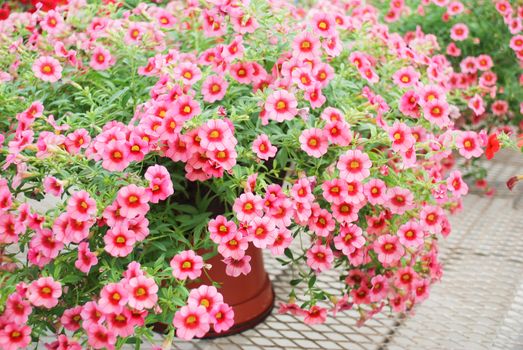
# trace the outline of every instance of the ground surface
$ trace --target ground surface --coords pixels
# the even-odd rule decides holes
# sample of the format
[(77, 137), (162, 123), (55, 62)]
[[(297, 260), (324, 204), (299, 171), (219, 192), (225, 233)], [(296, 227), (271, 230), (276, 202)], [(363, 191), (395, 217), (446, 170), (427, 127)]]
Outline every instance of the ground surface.
[[(523, 183), (512, 193), (506, 189), (504, 183), (512, 175), (523, 172), (523, 156), (512, 153), (502, 153), (489, 163), (489, 178), (498, 191), (494, 198), (472, 194), (465, 199), (463, 212), (451, 218), (454, 231), (442, 245), (441, 255), (444, 266), (444, 278), (432, 288), (430, 298), (415, 310), (415, 314), (405, 318), (389, 317), (381, 315), (359, 328), (355, 326), (357, 317), (351, 312), (341, 314), (335, 319), (330, 319), (324, 325), (309, 327), (293, 316), (273, 314), (257, 327), (242, 334), (220, 339), (188, 342), (175, 342), (174, 347), (178, 349), (212, 350), (311, 349), (444, 350), (523, 349)], [(276, 294), (283, 298), (287, 295), (290, 273), (267, 259), (266, 264), (273, 280)], [(337, 283), (334, 277), (325, 276), (320, 282), (332, 288)]]

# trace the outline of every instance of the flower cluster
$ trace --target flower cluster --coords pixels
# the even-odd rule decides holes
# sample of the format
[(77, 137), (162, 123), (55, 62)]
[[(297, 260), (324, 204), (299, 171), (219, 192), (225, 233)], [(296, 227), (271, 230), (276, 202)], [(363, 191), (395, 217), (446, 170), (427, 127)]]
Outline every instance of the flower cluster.
[[(286, 1), (172, 1), (162, 5), (141, 3), (129, 9), (118, 4), (91, 5), (82, 0), (74, 0), (50, 10), (38, 7), (34, 13), (13, 13), (0, 22), (0, 131), (2, 176), (0, 180), (0, 347), (14, 350), (51, 331), (58, 337), (50, 348), (77, 349), (86, 344), (96, 349), (111, 349), (130, 342), (138, 346), (158, 322), (167, 326), (168, 340), (175, 336), (186, 339), (227, 331), (234, 323), (234, 311), (215, 286), (201, 284), (203, 275), (212, 277), (213, 267), (205, 261), (218, 253), (229, 276), (237, 277), (251, 273), (250, 247), (269, 250), (284, 266), (293, 266), (290, 298), (279, 310), (301, 316), (307, 324), (321, 323), (331, 314), (353, 307), (359, 309), (362, 323), (385, 308), (403, 313), (428, 297), (431, 284), (443, 273), (438, 258), (438, 240), (451, 232), (446, 210), (457, 211), (468, 188), (459, 170), (452, 170), (453, 151), (468, 159), (479, 158), (494, 141), (483, 131), (459, 131), (460, 102), (481, 110), (482, 98), (462, 100), (460, 93), (472, 84), (442, 55), (433, 54), (438, 47), (433, 34), (404, 38), (379, 21), (377, 8), (354, 0), (320, 2), (311, 8), (298, 8)], [(334, 270), (345, 283), (336, 294), (315, 282), (328, 270)]]

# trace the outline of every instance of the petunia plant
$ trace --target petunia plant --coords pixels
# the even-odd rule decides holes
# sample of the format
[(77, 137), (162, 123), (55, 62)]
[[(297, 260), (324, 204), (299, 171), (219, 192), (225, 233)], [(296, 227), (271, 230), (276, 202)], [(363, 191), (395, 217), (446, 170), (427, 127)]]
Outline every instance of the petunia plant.
[[(161, 5), (129, 2), (104, 4), (75, 0), (49, 11), (39, 8), (33, 13), (12, 13), (0, 23), (0, 118), (2, 175), (0, 179), (0, 347), (16, 350), (49, 333), (57, 335), (52, 349), (116, 348), (150, 339), (152, 325), (159, 322), (168, 325), (168, 339), (202, 337), (211, 329), (220, 334), (234, 325), (234, 312), (220, 293), (220, 282), (197, 285), (202, 276), (213, 277), (209, 257), (219, 254), (230, 277), (250, 273), (248, 246), (266, 250), (294, 272), (288, 303), (280, 304), (280, 312), (291, 312), (311, 324), (324, 322), (327, 316), (354, 307), (360, 312), (362, 323), (378, 312), (405, 312), (428, 297), (431, 284), (439, 279), (443, 270), (438, 260), (438, 240), (451, 232), (446, 212), (457, 210), (468, 189), (458, 170), (452, 170), (448, 159), (454, 149), (467, 159), (481, 156), (488, 141), (486, 133), (454, 129), (460, 98), (448, 85), (454, 71), (445, 56), (432, 55), (436, 44), (432, 35), (419, 35), (415, 48), (378, 21), (377, 9), (356, 1), (324, 1), (311, 8), (296, 8), (288, 1), (172, 1)], [(340, 291), (323, 290), (316, 281), (329, 269), (340, 276)]]
[[(399, 30), (410, 45), (416, 45), (418, 33), (423, 32), (434, 34), (440, 47), (439, 51), (447, 57), (455, 69), (449, 82), (451, 89), (460, 92), (464, 100), (459, 106), (463, 113), (457, 123), (460, 129), (476, 130), (485, 129), (489, 134), (489, 152), (485, 153), (487, 159), (491, 159), (499, 148), (499, 143), (506, 139), (502, 134), (513, 134), (521, 131), (523, 127), (521, 86), (523, 82), (523, 75), (521, 69), (523, 42), (522, 30), (523, 8), (520, 1), (496, 0), (430, 0), (426, 1), (414, 0), (374, 0), (370, 2), (379, 7), (383, 19), (390, 24), (391, 30)], [(477, 187), (485, 189), (487, 193), (492, 193), (485, 180), (486, 170), (477, 162), (467, 162), (467, 175), (476, 180)]]

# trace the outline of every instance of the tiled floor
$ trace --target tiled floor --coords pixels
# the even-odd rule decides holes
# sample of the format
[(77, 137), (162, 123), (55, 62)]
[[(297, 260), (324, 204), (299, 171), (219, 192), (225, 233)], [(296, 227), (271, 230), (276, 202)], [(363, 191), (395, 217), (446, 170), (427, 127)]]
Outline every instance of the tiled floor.
[[(523, 156), (512, 153), (504, 153), (496, 157), (495, 161), (489, 163), (489, 177), (498, 191), (494, 199), (472, 194), (465, 199), (463, 212), (451, 218), (454, 231), (442, 245), (441, 251), (444, 268), (444, 279), (432, 288), (430, 298), (415, 310), (415, 314), (404, 318), (380, 315), (360, 328), (355, 326), (356, 318), (353, 312), (344, 313), (320, 326), (309, 327), (294, 317), (274, 313), (256, 328), (239, 335), (211, 340), (174, 343), (176, 349), (224, 350), (297, 349), (341, 349), (412, 350), (463, 349), (471, 350), (494, 349), (523, 349), (523, 183), (512, 193), (505, 188), (506, 179), (517, 173), (523, 173)], [(285, 298), (290, 274), (268, 259), (266, 265), (272, 276), (276, 294)], [(320, 281), (327, 286), (334, 286), (337, 282), (334, 276), (325, 275)]]

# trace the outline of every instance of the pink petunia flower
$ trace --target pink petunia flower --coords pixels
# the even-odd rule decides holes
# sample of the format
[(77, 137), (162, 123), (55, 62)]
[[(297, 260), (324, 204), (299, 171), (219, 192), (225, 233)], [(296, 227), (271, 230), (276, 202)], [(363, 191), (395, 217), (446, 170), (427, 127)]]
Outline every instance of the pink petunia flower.
[(320, 56), (321, 52), (321, 45), (320, 41), (312, 32), (304, 31), (296, 36), (293, 40), (292, 45), (292, 53), (294, 57), (301, 59), (313, 59)]
[(456, 170), (451, 173), (447, 179), (447, 188), (451, 191), (453, 192), (454, 196), (458, 197), (458, 198), (467, 194), (469, 189), (467, 184), (463, 181), (461, 172), (458, 170)]
[(250, 222), (250, 226), (248, 230), (248, 239), (252, 242), (254, 246), (258, 248), (265, 249), (269, 245), (273, 244), (276, 234), (276, 228), (273, 220), (266, 216), (262, 217), (256, 217)]
[(188, 279), (195, 279), (201, 276), (202, 272), (203, 264), (203, 260), (201, 256), (195, 254), (195, 252), (191, 250), (187, 250), (179, 253), (174, 256), (170, 261), (170, 265), (173, 270), (173, 276), (178, 279), (183, 280)]
[(305, 323), (309, 325), (320, 324), (324, 323), (326, 321), (327, 315), (327, 309), (315, 305), (310, 308), (305, 315), (304, 320)]
[(4, 319), (9, 323), (21, 324), (25, 324), (28, 320), (29, 316), (32, 312), (32, 308), (29, 302), (23, 299), (22, 294), (15, 292), (8, 297), (5, 305), (5, 309), (3, 315)]
[(263, 200), (260, 196), (249, 193), (243, 193), (240, 197), (236, 199), (233, 206), (233, 210), (238, 220), (242, 222), (248, 222), (259, 216), (263, 215), (263, 206), (262, 202)]
[(184, 85), (192, 86), (201, 79), (202, 75), (201, 71), (198, 66), (193, 63), (189, 62), (181, 62), (174, 70), (174, 78), (178, 80), (182, 80)]
[(0, 330), (0, 347), (4, 350), (14, 350), (26, 348), (30, 344), (31, 340), (31, 329), (28, 325), (11, 323), (4, 326), (2, 330)]
[(214, 308), (219, 305), (223, 303), (223, 294), (219, 293), (216, 287), (206, 285), (202, 285), (199, 287), (191, 290), (188, 297), (187, 301), (187, 305), (192, 306), (201, 306), (205, 307), (206, 311), (209, 312)]
[(212, 323), (214, 331), (218, 333), (224, 332), (231, 328), (234, 324), (234, 311), (232, 307), (225, 303), (221, 303), (213, 308), (209, 314), (210, 318), (210, 322)]
[(378, 254), (378, 260), (386, 266), (390, 266), (395, 264), (402, 258), (404, 253), (404, 249), (400, 243), (398, 237), (389, 234), (378, 237), (373, 246), (374, 251)]
[(340, 177), (345, 179), (347, 181), (360, 181), (366, 179), (370, 174), (370, 170), (372, 163), (368, 155), (364, 153), (359, 150), (349, 150), (339, 158), (336, 166), (340, 173)]
[(152, 278), (150, 278), (143, 276), (132, 277), (128, 282), (128, 286), (129, 296), (128, 305), (132, 308), (139, 310), (150, 309), (157, 303), (158, 299), (158, 286)]
[(129, 294), (125, 287), (122, 283), (109, 283), (103, 287), (100, 293), (100, 299), (98, 300), (98, 304), (107, 314), (112, 313), (121, 313), (124, 307), (127, 303)]
[(285, 249), (289, 247), (293, 240), (292, 234), (290, 230), (286, 228), (278, 228), (275, 239), (273, 243), (269, 245), (269, 247), (273, 256), (278, 256), (284, 254)]
[(222, 100), (226, 93), (228, 87), (228, 83), (223, 77), (215, 75), (209, 75), (205, 80), (202, 85), (202, 90), (203, 100), (206, 102), (213, 103), (213, 102)]
[(345, 122), (340, 120), (341, 121), (331, 121), (327, 122), (323, 130), (325, 135), (326, 135), (329, 142), (341, 146), (347, 146), (351, 143), (352, 139), (352, 135), (351, 133), (349, 124)]
[(95, 70), (106, 70), (115, 64), (115, 58), (111, 54), (109, 50), (103, 47), (97, 47), (92, 51), (91, 58), (89, 65)]
[(195, 337), (203, 337), (210, 329), (210, 321), (209, 316), (205, 308), (201, 306), (183, 306), (176, 312), (173, 320), (173, 324), (176, 329), (176, 334), (178, 338), (189, 340)]
[(233, 131), (231, 129), (230, 124), (223, 120), (219, 119), (212, 119), (206, 123), (201, 126), (198, 131), (198, 135), (200, 139), (200, 146), (206, 150), (211, 151), (216, 151), (214, 150), (222, 151), (226, 149), (232, 149), (236, 146), (237, 142), (233, 135)]
[(330, 203), (339, 204), (343, 202), (348, 193), (348, 186), (346, 181), (336, 178), (331, 180), (327, 180), (323, 183), (321, 187), (323, 191), (323, 197)]
[(424, 233), (423, 228), (416, 220), (411, 220), (399, 227), (397, 235), (401, 244), (407, 247), (418, 247), (424, 244)]
[(120, 227), (116, 227), (107, 231), (104, 237), (104, 241), (105, 245), (104, 250), (112, 256), (117, 257), (124, 257), (130, 254), (133, 250), (136, 239), (125, 227), (121, 226)]
[(371, 302), (377, 302), (386, 298), (387, 295), (389, 290), (389, 286), (388, 281), (386, 277), (382, 275), (375, 275), (371, 280), (371, 288), (369, 292), (369, 297)]
[(104, 326), (99, 324), (91, 324), (87, 331), (88, 341), (89, 345), (96, 349), (101, 349), (114, 350), (116, 342), (116, 335), (110, 330)]
[(449, 125), (450, 121), (449, 117), (450, 113), (450, 109), (448, 103), (444, 101), (437, 99), (433, 99), (426, 102), (423, 106), (423, 114), (425, 119), (441, 128), (447, 127)]
[(239, 232), (237, 232), (234, 237), (224, 242), (219, 243), (218, 248), (218, 252), (225, 258), (231, 258), (237, 260), (239, 260), (245, 256), (245, 253), (249, 245), (247, 237), (245, 237)]
[(462, 41), (468, 38), (469, 34), (469, 30), (468, 26), (462, 23), (456, 23), (451, 29), (451, 33), (450, 35), (453, 41)]
[(61, 284), (53, 279), (52, 277), (42, 277), (37, 280), (32, 282), (29, 286), (27, 292), (28, 293), (27, 298), (31, 304), (38, 307), (41, 306), (48, 309), (52, 308), (58, 304), (58, 298), (62, 295), (62, 291)]
[(106, 145), (103, 150), (102, 160), (102, 166), (106, 169), (110, 171), (122, 171), (128, 166), (130, 162), (129, 155), (129, 151), (124, 142), (121, 142), (116, 140), (112, 140)]
[(83, 307), (81, 306), (77, 306), (72, 308), (71, 308), (64, 311), (60, 319), (60, 323), (64, 326), (65, 329), (73, 332), (77, 330), (81, 327), (80, 321), (82, 320), (81, 314)]
[(414, 86), (418, 83), (420, 77), (420, 73), (415, 70), (414, 68), (409, 66), (410, 67), (402, 68), (400, 69), (393, 74), (393, 80), (395, 84), (402, 88), (408, 88)]
[(58, 60), (52, 57), (48, 56), (42, 56), (37, 59), (33, 62), (32, 69), (34, 74), (37, 78), (47, 82), (53, 83), (61, 79), (62, 75), (62, 68)]
[(334, 256), (332, 251), (330, 248), (320, 244), (316, 244), (309, 248), (306, 253), (307, 261), (307, 265), (316, 272), (321, 272), (330, 269), (334, 260)]
[(277, 151), (276, 147), (272, 145), (267, 135), (265, 134), (260, 134), (254, 141), (252, 146), (252, 150), (258, 158), (263, 160), (267, 160), (275, 156)]
[(409, 150), (414, 145), (416, 141), (412, 134), (410, 127), (404, 123), (396, 121), (393, 125), (388, 131), (389, 137), (392, 143), (392, 149), (397, 152), (405, 152)]
[(250, 273), (251, 269), (250, 260), (251, 262), (251, 256), (245, 255), (239, 259), (235, 259), (231, 257), (224, 259), (223, 261), (226, 265), (226, 273), (228, 276), (237, 277), (242, 274), (246, 275)]
[(198, 102), (192, 97), (188, 95), (182, 95), (176, 99), (172, 107), (176, 117), (179, 116), (183, 122), (184, 121), (189, 120), (201, 113), (201, 108)]
[(387, 194), (387, 188), (385, 182), (379, 179), (372, 179), (367, 183), (363, 185), (363, 191), (369, 203), (373, 205), (383, 205), (387, 200), (386, 192)]
[(132, 184), (121, 188), (118, 192), (117, 196), (116, 201), (120, 207), (119, 210), (121, 215), (127, 218), (133, 218), (139, 215), (145, 215), (149, 210), (149, 204), (148, 206), (149, 197), (145, 188), (141, 187)]
[(459, 134), (456, 140), (456, 145), (458, 148), (460, 154), (467, 159), (475, 158), (479, 157), (483, 154), (483, 150), (481, 147), (481, 141), (479, 136), (476, 132), (470, 131), (463, 131), (459, 133)]
[(343, 254), (348, 255), (353, 252), (357, 249), (361, 248), (365, 244), (365, 240), (362, 229), (356, 225), (352, 224), (341, 226), (340, 230), (340, 234), (335, 237), (334, 242), (336, 249), (340, 250)]
[(88, 192), (82, 190), (74, 193), (72, 195), (68, 202), (67, 211), (72, 219), (81, 221), (85, 221), (95, 216), (97, 211), (96, 205), (96, 201), (92, 198)]
[(405, 213), (406, 211), (411, 210), (415, 207), (414, 201), (414, 197), (411, 191), (407, 189), (399, 187), (393, 187), (388, 189), (387, 194), (388, 200), (385, 205), (389, 208), (392, 213), (401, 215)]
[(301, 149), (307, 153), (310, 156), (317, 158), (319, 158), (323, 155), (328, 152), (328, 140), (322, 129), (314, 128), (310, 129), (307, 129), (302, 132), (299, 139), (301, 145)]
[(278, 90), (269, 95), (266, 101), (265, 105), (265, 109), (267, 118), (274, 120), (278, 122), (282, 122), (286, 120), (291, 120), (298, 114), (297, 107), (297, 101), (295, 96), (285, 90)]

